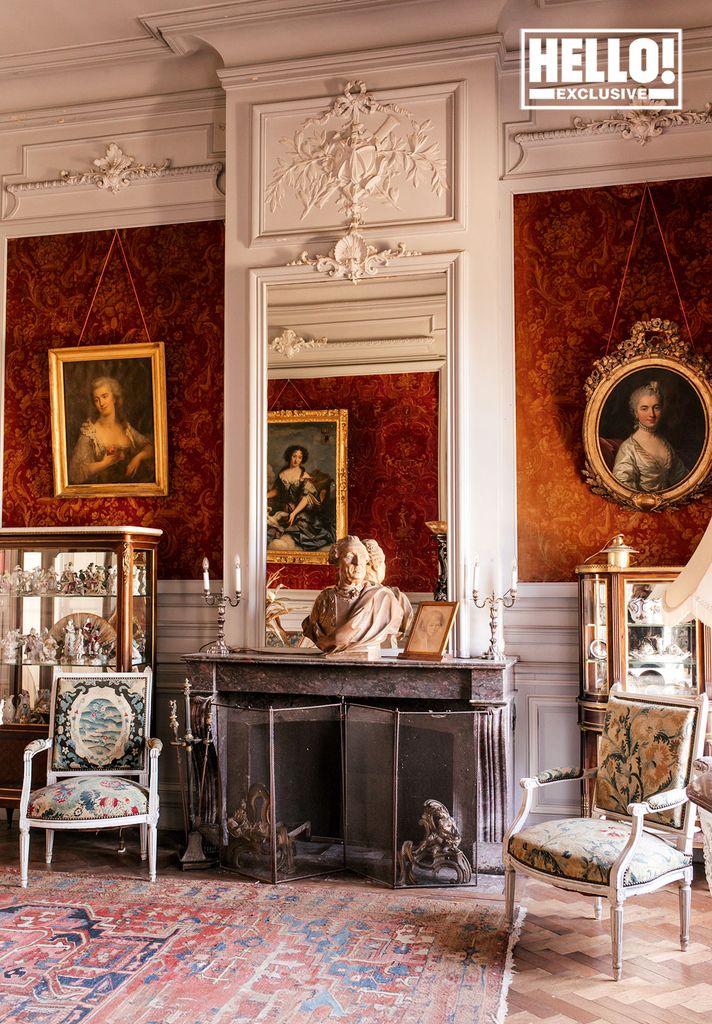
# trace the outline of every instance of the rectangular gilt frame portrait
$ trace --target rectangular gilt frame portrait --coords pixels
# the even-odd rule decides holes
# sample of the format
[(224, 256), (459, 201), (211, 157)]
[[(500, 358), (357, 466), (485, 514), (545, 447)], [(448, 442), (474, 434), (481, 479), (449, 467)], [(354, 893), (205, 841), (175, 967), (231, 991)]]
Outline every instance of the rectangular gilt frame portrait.
[[(165, 496), (168, 492), (167, 420), (164, 343), (144, 343), (50, 349), (49, 354), (50, 399), (55, 497)], [(109, 393), (111, 432), (126, 444), (107, 443), (103, 437), (98, 390), (93, 384), (103, 378), (103, 389)], [(91, 468), (105, 459), (111, 463), (98, 470)]]
[(422, 601), (419, 605), (401, 657), (417, 660), (441, 660), (446, 647), (459, 606), (459, 601)]
[[(283, 563), (324, 564), (328, 562), (328, 550), (333, 542), (348, 533), (347, 495), (347, 445), (348, 411), (344, 409), (275, 411), (268, 413), (267, 439), (268, 493), (266, 536), (268, 562)], [(303, 467), (310, 479), (308, 493), (289, 495), (297, 498), (297, 506), (305, 495), (306, 504), (290, 526), (289, 517), (294, 508), (285, 508), (285, 487), (277, 478), (288, 468), (286, 453), (298, 448), (308, 453)]]

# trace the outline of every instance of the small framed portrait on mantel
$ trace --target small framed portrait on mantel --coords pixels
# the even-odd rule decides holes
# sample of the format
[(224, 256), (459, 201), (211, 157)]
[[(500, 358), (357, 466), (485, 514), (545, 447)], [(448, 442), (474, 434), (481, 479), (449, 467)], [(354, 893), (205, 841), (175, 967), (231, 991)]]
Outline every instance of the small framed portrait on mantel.
[(348, 533), (347, 510), (347, 444), (348, 410), (343, 409), (274, 411), (268, 414), (267, 455), (267, 511), (266, 516), (267, 562), (287, 563), (327, 563), (330, 546)]
[(614, 354), (598, 361), (586, 383), (587, 404), (584, 415), (583, 440), (586, 459), (584, 474), (593, 492), (625, 506), (646, 512), (681, 505), (698, 497), (710, 484), (712, 467), (712, 393), (710, 369), (705, 358), (680, 339), (676, 324), (658, 319), (636, 323), (629, 338)]
[(55, 495), (62, 497), (166, 495), (168, 490), (167, 425), (164, 347), (162, 343), (146, 343), (50, 349), (49, 354), (50, 395)]
[(418, 606), (413, 624), (407, 639), (405, 648), (400, 657), (413, 660), (441, 660), (445, 650), (459, 606), (459, 601), (422, 601)]

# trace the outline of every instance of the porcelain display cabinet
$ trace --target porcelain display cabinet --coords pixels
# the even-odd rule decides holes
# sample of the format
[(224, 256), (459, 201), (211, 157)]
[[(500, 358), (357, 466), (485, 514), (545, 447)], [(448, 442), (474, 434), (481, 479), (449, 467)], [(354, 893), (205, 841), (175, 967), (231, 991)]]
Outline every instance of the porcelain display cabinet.
[[(581, 754), (583, 768), (594, 767), (597, 762), (598, 746), (609, 690), (616, 682), (631, 691), (667, 694), (694, 694), (711, 689), (708, 679), (712, 658), (712, 631), (695, 619), (672, 627), (663, 623), (660, 602), (660, 585), (671, 581), (680, 573), (681, 568), (639, 566), (623, 568), (600, 564), (578, 566), (580, 663), (579, 723), (581, 731)], [(583, 788), (583, 813), (587, 814), (590, 806), (591, 788)], [(712, 741), (712, 733), (708, 722), (707, 742)]]
[[(24, 748), (31, 740), (47, 736), (50, 690), (53, 673), (58, 666), (64, 671), (128, 671), (154, 667), (155, 633), (156, 552), (161, 530), (132, 527), (0, 528), (0, 747), (0, 803), (10, 815), (19, 802)], [(35, 758), (37, 781), (41, 785), (45, 768), (44, 758)]]

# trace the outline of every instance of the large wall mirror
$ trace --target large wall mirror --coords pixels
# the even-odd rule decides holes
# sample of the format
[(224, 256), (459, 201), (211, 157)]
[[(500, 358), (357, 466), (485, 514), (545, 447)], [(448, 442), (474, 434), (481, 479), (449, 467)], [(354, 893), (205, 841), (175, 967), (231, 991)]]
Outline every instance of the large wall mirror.
[[(439, 578), (438, 545), (430, 522), (447, 522), (449, 545), (454, 544), (452, 487), (455, 369), (456, 359), (453, 348), (454, 293), (459, 261), (457, 255), (418, 257), (405, 268), (357, 283), (326, 280), (307, 267), (254, 272), (264, 391), (261, 439), (255, 465), (262, 500), (255, 540), (261, 551), (266, 594), (263, 622), (255, 624), (259, 646), (287, 650), (309, 646), (301, 635), (301, 624), (319, 591), (335, 581), (335, 568), (328, 564), (328, 549), (345, 532), (377, 540), (386, 555), (386, 583), (406, 593), (415, 607), (422, 600), (431, 600)], [(449, 595), (458, 597), (456, 581), (449, 581)]]

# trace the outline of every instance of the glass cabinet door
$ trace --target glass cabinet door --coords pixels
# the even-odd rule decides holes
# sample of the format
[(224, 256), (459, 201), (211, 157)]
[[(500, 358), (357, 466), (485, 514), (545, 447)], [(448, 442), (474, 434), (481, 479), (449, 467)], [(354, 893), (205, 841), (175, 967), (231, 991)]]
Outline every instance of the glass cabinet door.
[(2, 721), (27, 721), (48, 713), (48, 703), (53, 667), (60, 664), (65, 671), (90, 667), (115, 668), (117, 655), (116, 615), (117, 595), (117, 558), (112, 551), (72, 551), (29, 547), (22, 549), (5, 549), (0, 552), (0, 699), (5, 699)]
[(653, 595), (658, 582), (638, 577), (624, 581), (624, 606), (625, 614), (624, 649), (626, 688), (641, 692), (696, 693), (698, 689), (697, 625), (695, 621), (669, 626), (663, 624), (660, 600)]
[(607, 577), (603, 575), (592, 575), (581, 578), (581, 606), (583, 645), (584, 690), (590, 693), (607, 693), (610, 685), (607, 631), (608, 616), (608, 590)]

